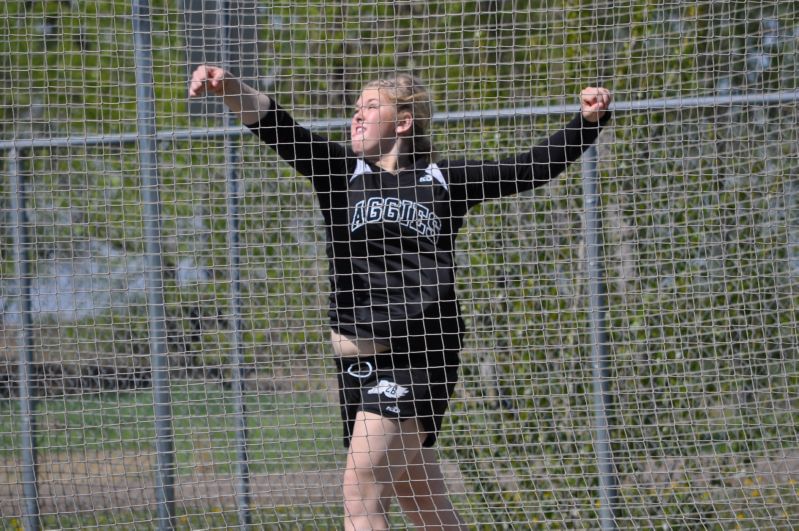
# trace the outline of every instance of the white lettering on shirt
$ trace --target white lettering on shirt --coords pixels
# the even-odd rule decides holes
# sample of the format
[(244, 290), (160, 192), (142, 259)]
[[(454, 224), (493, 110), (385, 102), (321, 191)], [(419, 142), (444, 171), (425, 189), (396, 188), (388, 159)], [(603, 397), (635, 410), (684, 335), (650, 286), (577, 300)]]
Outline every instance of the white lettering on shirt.
[(427, 207), (409, 200), (401, 200), (393, 198), (372, 197), (366, 200), (362, 200), (355, 204), (351, 222), (351, 231), (354, 232), (369, 223), (392, 222), (397, 222), (436, 243), (440, 234), (442, 225), (438, 216)]

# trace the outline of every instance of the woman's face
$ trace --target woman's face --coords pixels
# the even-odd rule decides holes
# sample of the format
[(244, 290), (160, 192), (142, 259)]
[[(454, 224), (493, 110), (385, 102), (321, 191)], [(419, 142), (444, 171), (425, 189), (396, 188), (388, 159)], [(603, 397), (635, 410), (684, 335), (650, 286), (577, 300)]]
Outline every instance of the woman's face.
[(351, 145), (355, 154), (367, 160), (375, 161), (392, 150), (397, 141), (398, 133), (397, 107), (395, 103), (379, 89), (374, 88), (364, 90), (355, 105), (355, 113), (352, 119), (351, 128)]

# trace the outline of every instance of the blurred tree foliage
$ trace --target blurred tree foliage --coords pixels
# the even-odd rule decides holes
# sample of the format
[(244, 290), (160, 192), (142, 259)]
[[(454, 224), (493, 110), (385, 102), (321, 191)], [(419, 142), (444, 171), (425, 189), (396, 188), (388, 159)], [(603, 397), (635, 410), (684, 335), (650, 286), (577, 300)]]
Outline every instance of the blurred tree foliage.
[[(697, 525), (753, 524), (770, 516), (769, 506), (748, 506), (744, 519), (712, 486), (724, 486), (741, 467), (797, 441), (797, 267), (797, 105), (741, 105), (618, 113), (600, 142), (614, 409), (610, 422), (620, 477), (621, 521), (641, 527), (666, 526), (676, 516)], [(583, 0), (490, 0), (458, 2), (277, 0), (263, 6), (263, 72), (275, 72), (268, 89), (302, 120), (346, 116), (360, 86), (374, 76), (395, 70), (412, 71), (427, 81), (441, 112), (572, 103), (583, 86), (603, 83), (622, 101), (796, 90), (799, 1), (600, 2)], [(482, 521), (498, 524), (539, 522), (548, 527), (579, 527), (596, 520), (596, 470), (592, 455), (590, 346), (579, 178), (573, 172), (533, 194), (485, 205), (472, 214), (459, 239), (460, 291), (471, 331), (464, 356), (463, 381), (443, 442), (445, 454), (459, 459), (463, 473), (482, 487), (471, 495)], [(0, 140), (118, 134), (135, 131), (134, 61), (129, 1), (93, 0), (80, 2), (10, 1), (1, 5)], [(309, 187), (267, 149), (246, 138), (241, 169), (244, 186), (241, 214), (245, 341), (249, 359), (264, 371), (289, 372), (304, 363), (310, 371), (323, 358), (327, 283), (320, 221)], [(228, 353), (229, 300), (222, 144), (212, 140), (174, 141), (159, 144), (171, 344), (186, 364), (221, 364)], [(80, 147), (23, 152), (30, 180), (36, 257), (93, 256), (92, 243), (100, 240), (127, 258), (142, 253), (142, 220), (135, 146)], [(157, 121), (160, 131), (217, 124), (218, 117), (190, 118), (186, 109), (186, 70), (180, 21), (174, 2), (151, 0)], [(146, 360), (141, 299), (59, 328), (60, 357)], [(441, 154), (488, 158), (523, 149), (563, 124), (564, 116), (499, 121), (488, 116), (482, 120), (438, 126), (433, 140)], [(3, 277), (13, 278), (8, 232), (2, 232)], [(798, 505), (795, 490), (780, 494), (782, 505)], [(668, 495), (654, 479), (666, 474), (673, 489)], [(534, 502), (518, 497), (520, 491), (536, 493)]]

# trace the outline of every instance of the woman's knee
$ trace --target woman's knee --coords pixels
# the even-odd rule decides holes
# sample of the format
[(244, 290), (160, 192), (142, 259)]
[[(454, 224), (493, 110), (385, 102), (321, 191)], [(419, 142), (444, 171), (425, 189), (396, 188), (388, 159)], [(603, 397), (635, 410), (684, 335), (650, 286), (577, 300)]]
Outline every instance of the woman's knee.
[(355, 501), (362, 500), (379, 500), (393, 494), (393, 489), (391, 483), (387, 481), (380, 481), (375, 475), (371, 469), (365, 468), (361, 469), (355, 468), (349, 468), (345, 470), (343, 480), (343, 495), (345, 502), (349, 500)]
[(345, 471), (343, 485), (343, 495), (346, 529), (387, 529), (386, 515), (390, 507), (393, 495), (393, 489), (390, 484), (378, 482), (368, 471), (361, 471), (349, 469)]

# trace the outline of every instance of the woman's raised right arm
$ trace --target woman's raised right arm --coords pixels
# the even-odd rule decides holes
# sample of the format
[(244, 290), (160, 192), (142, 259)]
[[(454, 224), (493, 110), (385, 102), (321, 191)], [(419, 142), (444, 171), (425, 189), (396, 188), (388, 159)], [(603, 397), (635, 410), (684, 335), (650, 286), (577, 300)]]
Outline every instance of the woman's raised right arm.
[(192, 74), (189, 90), (189, 97), (199, 97), (208, 92), (222, 97), (225, 104), (232, 112), (238, 114), (244, 125), (252, 125), (258, 123), (272, 105), (271, 98), (236, 78), (222, 68), (211, 65), (199, 65)]
[(248, 127), (265, 143), (273, 148), (281, 157), (301, 174), (311, 178), (317, 192), (346, 187), (347, 177), (355, 168), (355, 158), (350, 157), (346, 147), (314, 133), (299, 124), (271, 98), (236, 78), (222, 68), (209, 65), (201, 65), (193, 72), (189, 89), (189, 96), (196, 97), (209, 93), (221, 96), (226, 106), (240, 117), (243, 124)]

